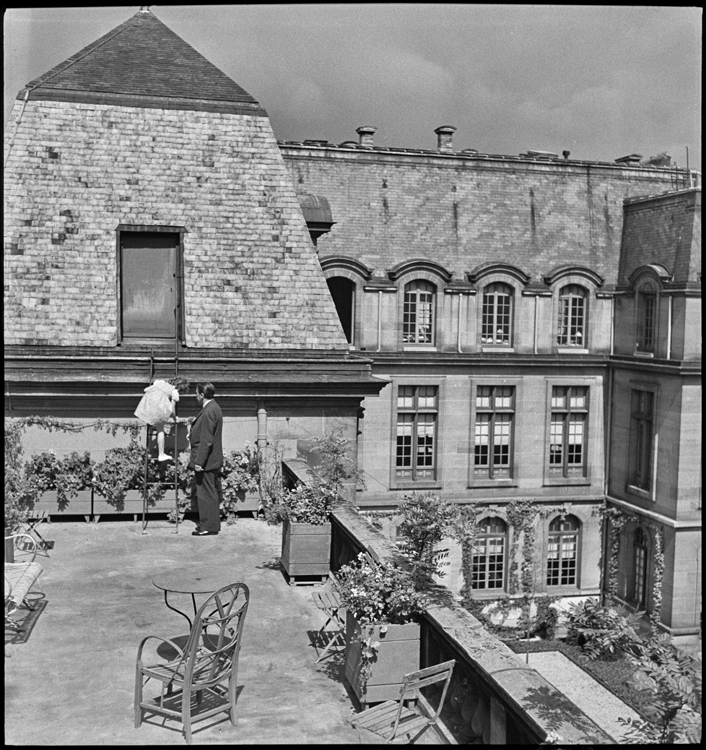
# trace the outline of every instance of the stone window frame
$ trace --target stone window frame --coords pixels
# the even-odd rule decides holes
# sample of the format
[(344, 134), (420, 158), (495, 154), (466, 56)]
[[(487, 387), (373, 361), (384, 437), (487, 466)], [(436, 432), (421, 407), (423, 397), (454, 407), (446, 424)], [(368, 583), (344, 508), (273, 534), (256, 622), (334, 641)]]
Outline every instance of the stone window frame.
[[(522, 292), (526, 285), (524, 278), (519, 275), (503, 269), (469, 275), (469, 279), (477, 286), (477, 344), (479, 352), (504, 352), (513, 353), (517, 344), (516, 333), (519, 329), (519, 318), (524, 305), (524, 298)], [(511, 288), (510, 336), (508, 344), (489, 344), (482, 341), (485, 290), (491, 285), (498, 283), (504, 284)]]
[[(544, 588), (548, 592), (580, 590), (583, 521), (576, 514), (570, 513), (563, 516), (558, 513), (547, 521), (547, 538), (544, 555)], [(561, 578), (563, 557), (562, 556), (564, 540), (569, 537), (575, 538), (574, 553), (574, 580), (569, 583), (562, 583)], [(559, 583), (549, 583), (550, 573), (550, 546), (553, 542), (552, 536), (558, 536), (558, 571)], [(568, 519), (574, 519), (577, 527), (568, 529), (563, 528)], [(552, 526), (559, 521), (559, 529), (552, 530)]]
[[(506, 520), (499, 515), (488, 514), (482, 517), (476, 526), (476, 533), (470, 550), (471, 566), (471, 580), (466, 583), (474, 591), (474, 597), (483, 598), (492, 598), (507, 591), (508, 563), (510, 530)], [(482, 588), (474, 586), (473, 573), (474, 559), (476, 555), (478, 539), (496, 539), (502, 536), (503, 541), (502, 558), (502, 569), (501, 586), (492, 588), (486, 587)], [(482, 531), (482, 524), (487, 521), (500, 521), (503, 528), (502, 532)], [(486, 552), (485, 558), (489, 557)]]
[[(573, 485), (590, 485), (592, 481), (592, 457), (593, 443), (592, 426), (594, 421), (592, 417), (600, 406), (597, 401), (597, 383), (596, 378), (586, 378), (546, 377), (546, 397), (544, 459), (544, 476), (543, 485), (548, 486)], [(552, 414), (552, 398), (553, 388), (558, 386), (565, 387), (583, 387), (587, 389), (583, 438), (584, 438), (584, 458), (583, 473), (565, 476), (550, 472), (550, 449)]]
[[(656, 428), (659, 405), (659, 384), (632, 380), (629, 384), (630, 390), (630, 416), (628, 444), (628, 476), (626, 492), (656, 502), (656, 473), (659, 436)], [(640, 457), (638, 453), (641, 446), (640, 431), (649, 422), (650, 433), (648, 445), (644, 447), (649, 464), (647, 468), (647, 481), (643, 482), (641, 478), (637, 473), (639, 469), (638, 465)], [(635, 404), (635, 396), (640, 393), (649, 394), (651, 399), (651, 403), (649, 412), (642, 411), (641, 406)]]
[(353, 294), (354, 298), (352, 302), (353, 306), (351, 340), (348, 347), (355, 349), (359, 348), (362, 337), (363, 315), (362, 310), (363, 306), (362, 302), (365, 284), (369, 281), (372, 273), (371, 269), (355, 259), (344, 256), (334, 256), (321, 259), (320, 263), (326, 280), (337, 277), (347, 279), (354, 284)]
[[(444, 437), (442, 426), (446, 395), (445, 390), (445, 380), (444, 376), (432, 377), (418, 377), (407, 376), (393, 379), (392, 386), (390, 445), (390, 489), (441, 489), (443, 473)], [(397, 476), (397, 439), (399, 386), (435, 386), (437, 395), (434, 449), (435, 453), (433, 478), (415, 479)]]
[[(468, 488), (493, 487), (516, 487), (518, 483), (518, 470), (515, 447), (517, 443), (523, 406), (523, 390), (521, 386), (523, 381), (522, 377), (497, 377), (486, 376), (471, 378), (469, 445)], [(476, 476), (474, 463), (475, 449), (475, 434), (477, 403), (477, 389), (484, 386), (506, 386), (514, 388), (513, 401), (513, 416), (510, 451), (510, 476), (493, 478)]]
[[(116, 255), (116, 284), (117, 312), (118, 346), (139, 346), (146, 341), (155, 345), (172, 346), (176, 344), (181, 347), (186, 346), (185, 305), (184, 272), (185, 239), (184, 235), (190, 232), (184, 225), (155, 225), (133, 224), (118, 224), (115, 229)], [(154, 233), (177, 234), (179, 238), (177, 250), (176, 267), (176, 304), (177, 308), (175, 337), (157, 339), (133, 337), (126, 337), (123, 330), (122, 315), (122, 252), (121, 237), (122, 233)]]

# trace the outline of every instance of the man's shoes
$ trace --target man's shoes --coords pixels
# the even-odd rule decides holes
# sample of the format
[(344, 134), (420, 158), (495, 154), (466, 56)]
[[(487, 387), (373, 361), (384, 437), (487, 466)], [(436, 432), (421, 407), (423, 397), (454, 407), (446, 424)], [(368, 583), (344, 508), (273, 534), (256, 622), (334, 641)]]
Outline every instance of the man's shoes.
[(199, 536), (214, 535), (218, 535), (219, 532), (215, 532), (202, 530), (196, 530), (192, 532), (192, 536)]

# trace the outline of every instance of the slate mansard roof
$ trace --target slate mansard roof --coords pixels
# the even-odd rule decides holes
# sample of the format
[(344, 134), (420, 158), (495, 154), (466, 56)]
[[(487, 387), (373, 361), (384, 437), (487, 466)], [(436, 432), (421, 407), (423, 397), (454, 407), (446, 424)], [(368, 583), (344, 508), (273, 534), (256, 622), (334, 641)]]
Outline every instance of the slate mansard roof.
[(29, 89), (31, 99), (38, 99), (166, 108), (191, 109), (267, 115), (253, 97), (147, 10), (141, 10), (122, 24), (30, 83), (16, 97), (22, 100)]

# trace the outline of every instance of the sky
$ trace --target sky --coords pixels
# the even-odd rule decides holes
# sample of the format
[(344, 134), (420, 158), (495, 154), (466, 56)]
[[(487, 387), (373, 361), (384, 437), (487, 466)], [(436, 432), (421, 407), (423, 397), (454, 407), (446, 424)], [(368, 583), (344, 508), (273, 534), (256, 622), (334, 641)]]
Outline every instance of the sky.
[[(608, 161), (636, 152), (646, 158), (665, 152), (680, 166), (693, 169), (701, 170), (701, 11), (700, 7), (366, 3), (357, 4), (209, 5), (151, 5), (152, 13), (251, 94), (267, 110), (277, 140), (325, 139), (333, 143), (357, 139), (356, 128), (364, 124), (376, 127), (375, 145), (406, 148), (437, 148), (436, 127), (454, 125), (454, 149), (474, 148), (483, 153), (513, 155), (532, 149), (570, 153), (572, 159)], [(5, 123), (19, 89), (135, 14), (141, 6), (10, 8), (4, 14)]]

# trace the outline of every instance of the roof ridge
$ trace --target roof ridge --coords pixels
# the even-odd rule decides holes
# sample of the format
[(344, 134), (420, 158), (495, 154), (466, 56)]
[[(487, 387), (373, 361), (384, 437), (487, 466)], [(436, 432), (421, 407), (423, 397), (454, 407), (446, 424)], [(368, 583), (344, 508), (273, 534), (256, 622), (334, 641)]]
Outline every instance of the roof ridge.
[(52, 78), (64, 72), (69, 68), (105, 44), (113, 39), (136, 22), (141, 13), (147, 12), (153, 15), (149, 10), (145, 11), (141, 10), (111, 31), (107, 33), (94, 42), (88, 45), (63, 62), (53, 68), (42, 76), (32, 81), (26, 86), (31, 90), (37, 88), (45, 84)]

